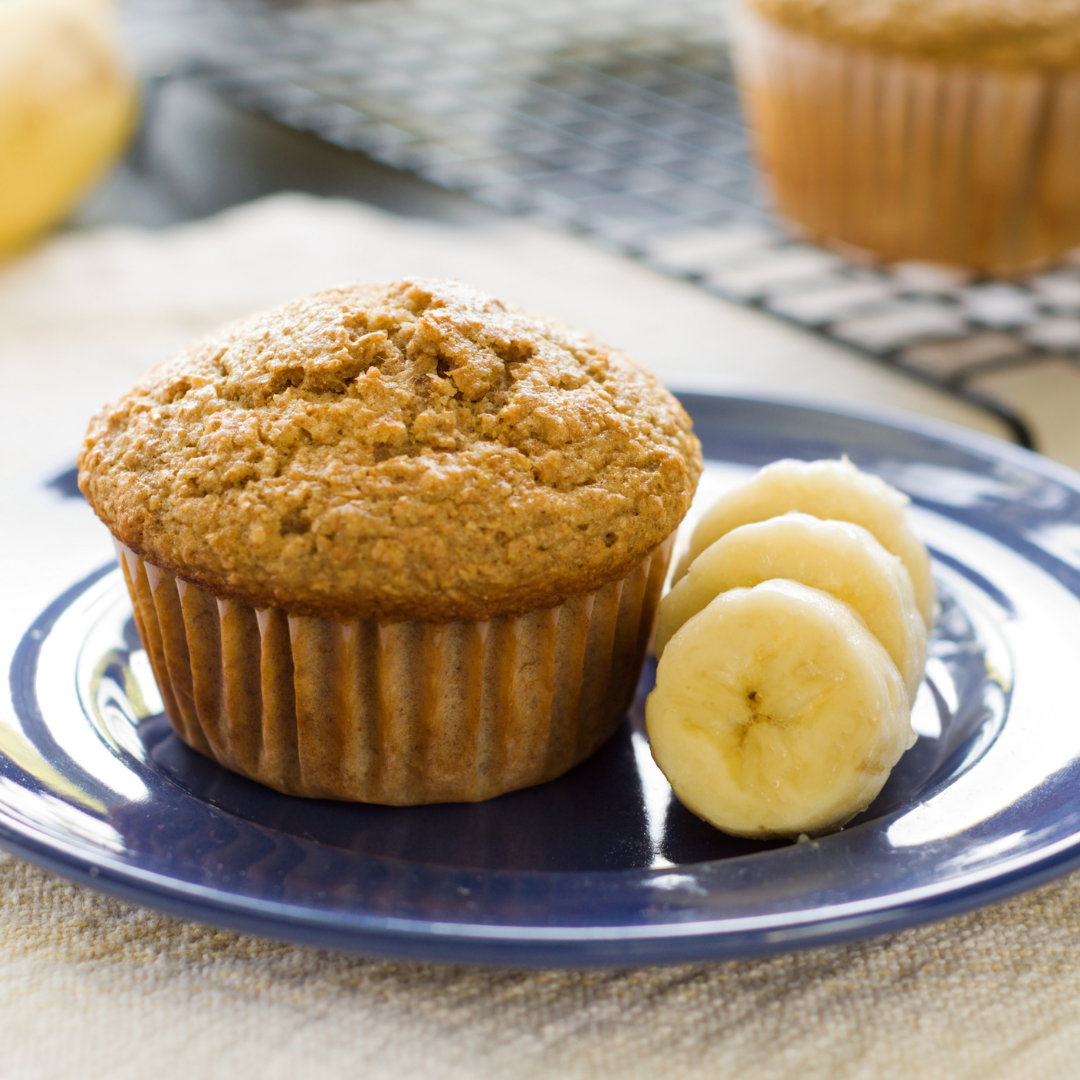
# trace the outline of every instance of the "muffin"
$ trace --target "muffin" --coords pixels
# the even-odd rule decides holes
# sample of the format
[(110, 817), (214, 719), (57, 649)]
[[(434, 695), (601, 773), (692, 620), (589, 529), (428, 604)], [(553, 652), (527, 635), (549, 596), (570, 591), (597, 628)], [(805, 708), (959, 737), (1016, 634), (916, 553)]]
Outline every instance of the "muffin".
[(689, 420), (674, 398), (628, 357), (558, 323), (523, 313), (459, 282), (411, 280), (390, 284), (357, 284), (312, 295), (236, 324), (167, 361), (93, 420), (79, 458), (80, 487), (117, 542), (138, 628), (178, 737), (224, 766), (289, 794), (392, 804), (479, 800), (556, 777), (609, 738), (631, 700), (650, 635), (674, 532), (689, 505), (702, 463)]
[(1080, 0), (762, 0), (741, 0), (735, 24), (740, 83), (758, 151), (778, 209), (814, 238), (858, 248), (887, 260), (924, 260), (961, 265), (994, 275), (1011, 275), (1047, 262), (1080, 243)]

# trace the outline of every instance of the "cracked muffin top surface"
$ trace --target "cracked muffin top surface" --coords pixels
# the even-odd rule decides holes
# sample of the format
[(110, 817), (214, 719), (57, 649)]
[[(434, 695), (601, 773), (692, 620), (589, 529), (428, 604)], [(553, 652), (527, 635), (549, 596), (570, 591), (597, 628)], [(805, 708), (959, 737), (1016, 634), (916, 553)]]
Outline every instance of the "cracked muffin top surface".
[(751, 7), (787, 27), (850, 46), (904, 53), (937, 61), (978, 64), (1004, 68), (1065, 69), (1080, 66), (1080, 0), (748, 0)]
[(457, 281), (408, 280), (387, 285), (361, 283), (317, 293), (226, 328), (162, 364), (93, 419), (79, 458), (79, 486), (114, 536), (149, 560), (216, 594), (302, 614), (444, 621), (486, 618), (547, 607), (620, 578), (674, 530), (687, 511), (701, 467), (700, 448), (677, 401), (627, 356), (561, 324), (524, 313)]

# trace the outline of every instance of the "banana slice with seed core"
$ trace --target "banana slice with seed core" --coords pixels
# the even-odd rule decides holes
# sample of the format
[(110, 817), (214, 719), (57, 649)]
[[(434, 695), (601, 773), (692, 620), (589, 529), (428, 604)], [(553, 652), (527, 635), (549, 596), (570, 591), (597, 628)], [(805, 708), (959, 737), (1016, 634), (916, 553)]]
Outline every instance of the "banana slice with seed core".
[(813, 835), (838, 827), (869, 805), (903, 752), (914, 742), (904, 684), (888, 653), (848, 605), (823, 592), (788, 580), (769, 580), (751, 589), (735, 589), (721, 594), (684, 624), (667, 644), (645, 712), (653, 756), (679, 798), (693, 812), (727, 833), (752, 837)]
[(935, 615), (935, 592), (928, 553), (905, 520), (907, 497), (877, 477), (862, 472), (846, 459), (808, 462), (785, 459), (766, 466), (743, 485), (721, 496), (700, 520), (691, 538), (690, 547), (676, 571), (676, 582), (686, 573), (691, 562), (715, 541), (737, 527), (796, 510), (821, 518), (848, 521), (865, 527), (887, 550), (901, 559), (911, 575), (919, 611), (928, 630), (932, 627)]
[(853, 607), (898, 667), (912, 702), (921, 682), (926, 660), (927, 632), (917, 607), (910, 575), (901, 560), (887, 551), (868, 530), (852, 523), (819, 519), (803, 513), (791, 513), (736, 528), (705, 549), (694, 561), (689, 570), (660, 604), (655, 649), (658, 658), (679, 628), (720, 593), (739, 587), (752, 587), (770, 579), (785, 578), (820, 589)]

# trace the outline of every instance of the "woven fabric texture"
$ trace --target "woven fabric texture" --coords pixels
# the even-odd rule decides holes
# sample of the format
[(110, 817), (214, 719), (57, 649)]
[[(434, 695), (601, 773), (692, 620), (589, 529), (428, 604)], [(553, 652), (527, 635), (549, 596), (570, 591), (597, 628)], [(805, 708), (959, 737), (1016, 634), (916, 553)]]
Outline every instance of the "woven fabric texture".
[(390, 963), (273, 943), (184, 922), (95, 894), (7, 856), (0, 870), (0, 1078), (11, 1080), (93, 1077), (324, 1078), (491, 1080), (714, 1078), (720, 1076), (802, 1080), (1075, 1077), (1080, 1046), (1080, 873), (985, 911), (863, 943), (762, 960), (616, 971), (522, 972)]

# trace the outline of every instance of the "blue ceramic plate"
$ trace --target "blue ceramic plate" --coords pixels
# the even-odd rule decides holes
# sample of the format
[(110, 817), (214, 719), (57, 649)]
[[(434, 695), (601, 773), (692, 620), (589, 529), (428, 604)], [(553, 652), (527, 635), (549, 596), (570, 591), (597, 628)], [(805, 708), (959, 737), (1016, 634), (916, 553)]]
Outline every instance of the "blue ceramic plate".
[[(1031, 887), (1080, 863), (1080, 712), (1073, 673), (1080, 664), (1080, 478), (1053, 463), (990, 439), (927, 423), (897, 423), (770, 402), (686, 395), (710, 463), (701, 500), (753, 468), (779, 457), (849, 456), (913, 496), (913, 523), (932, 549), (942, 606), (923, 686), (913, 714), (920, 741), (902, 760), (875, 804), (841, 832), (807, 844), (761, 843), (724, 837), (682, 809), (650, 759), (641, 716), (653, 673), (647, 669), (629, 721), (594, 757), (557, 782), (475, 805), (390, 808), (294, 800), (234, 776), (182, 746), (165, 722), (118, 571), (105, 564), (47, 603), (64, 586), (35, 565), (29, 544), (10, 583), (13, 610), (34, 610), (8, 638), (10, 694), (0, 709), (0, 840), (8, 849), (82, 883), (193, 919), (289, 940), (405, 959), (536, 966), (623, 965), (753, 956), (891, 931), (965, 910)], [(40, 520), (62, 529), (84, 562), (103, 532), (80, 500), (60, 498), (72, 479), (65, 474), (41, 497)]]

